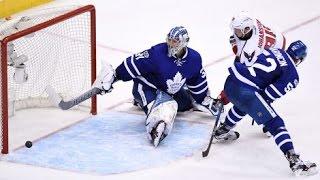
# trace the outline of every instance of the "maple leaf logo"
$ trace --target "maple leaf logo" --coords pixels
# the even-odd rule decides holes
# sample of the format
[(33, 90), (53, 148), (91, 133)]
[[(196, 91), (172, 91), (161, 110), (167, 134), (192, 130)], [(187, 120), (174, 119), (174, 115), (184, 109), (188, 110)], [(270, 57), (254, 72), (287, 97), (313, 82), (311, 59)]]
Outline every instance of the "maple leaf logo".
[(167, 91), (168, 93), (173, 94), (177, 93), (185, 83), (186, 79), (187, 78), (183, 78), (180, 72), (177, 72), (173, 79), (174, 80), (168, 79), (166, 82), (168, 88)]

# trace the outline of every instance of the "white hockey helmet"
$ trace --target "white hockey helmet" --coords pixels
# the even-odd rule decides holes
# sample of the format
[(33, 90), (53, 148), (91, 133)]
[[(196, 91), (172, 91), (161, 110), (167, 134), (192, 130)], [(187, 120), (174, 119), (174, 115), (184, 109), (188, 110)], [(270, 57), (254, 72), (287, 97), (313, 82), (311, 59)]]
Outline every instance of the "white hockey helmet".
[(241, 12), (233, 17), (231, 21), (230, 26), (231, 29), (237, 37), (242, 37), (251, 31), (254, 27), (254, 21), (246, 11), (241, 11)]
[(186, 48), (189, 41), (189, 38), (188, 33), (185, 27), (181, 26), (177, 26), (177, 27), (172, 28), (168, 34), (166, 40), (168, 47), (168, 56), (170, 57), (174, 56), (178, 53), (184, 48)]

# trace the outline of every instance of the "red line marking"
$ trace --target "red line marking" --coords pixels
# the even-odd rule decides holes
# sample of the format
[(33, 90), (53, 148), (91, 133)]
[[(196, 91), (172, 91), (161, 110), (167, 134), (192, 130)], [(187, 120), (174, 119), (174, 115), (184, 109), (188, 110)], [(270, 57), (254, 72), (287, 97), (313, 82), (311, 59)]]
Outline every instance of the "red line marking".
[(297, 29), (303, 26), (313, 22), (319, 19), (320, 19), (320, 15), (319, 15), (315, 17), (305, 21), (299, 24), (289, 28), (283, 31), (284, 35), (285, 34), (292, 31)]
[(100, 44), (97, 44), (97, 46), (103, 48), (104, 49), (113, 50), (111, 51), (116, 51), (127, 54), (134, 54), (134, 53), (129, 51), (117, 48), (116, 48), (102, 44), (98, 43)]
[(126, 99), (121, 101), (109, 107), (105, 108), (105, 110), (110, 110), (120, 106), (121, 105), (127, 102), (131, 102), (129, 101), (133, 98), (128, 98)]
[(208, 64), (204, 65), (204, 67), (208, 67), (215, 64), (223, 61), (229, 58), (234, 56), (234, 54), (229, 54), (229, 55), (222, 57), (216, 60), (211, 60)]

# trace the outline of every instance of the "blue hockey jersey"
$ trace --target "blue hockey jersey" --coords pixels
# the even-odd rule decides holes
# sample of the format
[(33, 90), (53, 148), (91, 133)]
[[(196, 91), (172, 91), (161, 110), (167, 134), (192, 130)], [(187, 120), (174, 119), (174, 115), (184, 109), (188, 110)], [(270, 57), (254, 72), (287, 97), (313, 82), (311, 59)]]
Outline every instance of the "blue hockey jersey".
[(230, 76), (238, 82), (242, 86), (246, 86), (257, 90), (265, 94), (268, 99), (273, 101), (278, 98), (284, 95), (289, 91), (297, 86), (299, 81), (299, 77), (294, 63), (290, 57), (286, 53), (286, 52), (280, 49), (270, 49), (264, 50), (261, 54), (257, 56), (257, 59), (253, 65), (249, 67), (239, 62), (234, 62), (233, 66), (229, 67)]
[(140, 53), (135, 54), (129, 57), (125, 60), (116, 69), (116, 78), (124, 81), (128, 81), (134, 79), (145, 85), (155, 89), (158, 89), (173, 95), (186, 85), (191, 93), (192, 97), (200, 104), (207, 95), (208, 88), (205, 71), (202, 66), (202, 60), (200, 54), (196, 51), (188, 47), (186, 53), (183, 58), (179, 59), (172, 57), (168, 57), (168, 47), (166, 43), (162, 43), (151, 47), (151, 48)]

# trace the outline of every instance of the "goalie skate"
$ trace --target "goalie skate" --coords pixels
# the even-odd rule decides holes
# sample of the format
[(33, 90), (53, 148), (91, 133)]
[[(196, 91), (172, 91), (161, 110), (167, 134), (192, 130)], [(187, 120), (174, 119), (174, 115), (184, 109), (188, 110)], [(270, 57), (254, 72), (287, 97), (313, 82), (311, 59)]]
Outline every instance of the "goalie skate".
[(166, 137), (166, 134), (164, 132), (166, 128), (166, 123), (163, 121), (159, 121), (159, 122), (152, 130), (150, 134), (151, 136), (152, 142), (155, 147), (157, 147), (160, 142)]
[(288, 152), (286, 155), (287, 160), (289, 161), (290, 167), (293, 172), (296, 176), (307, 176), (317, 174), (318, 172), (316, 164), (311, 162), (305, 161), (305, 162), (300, 159), (298, 154)]

